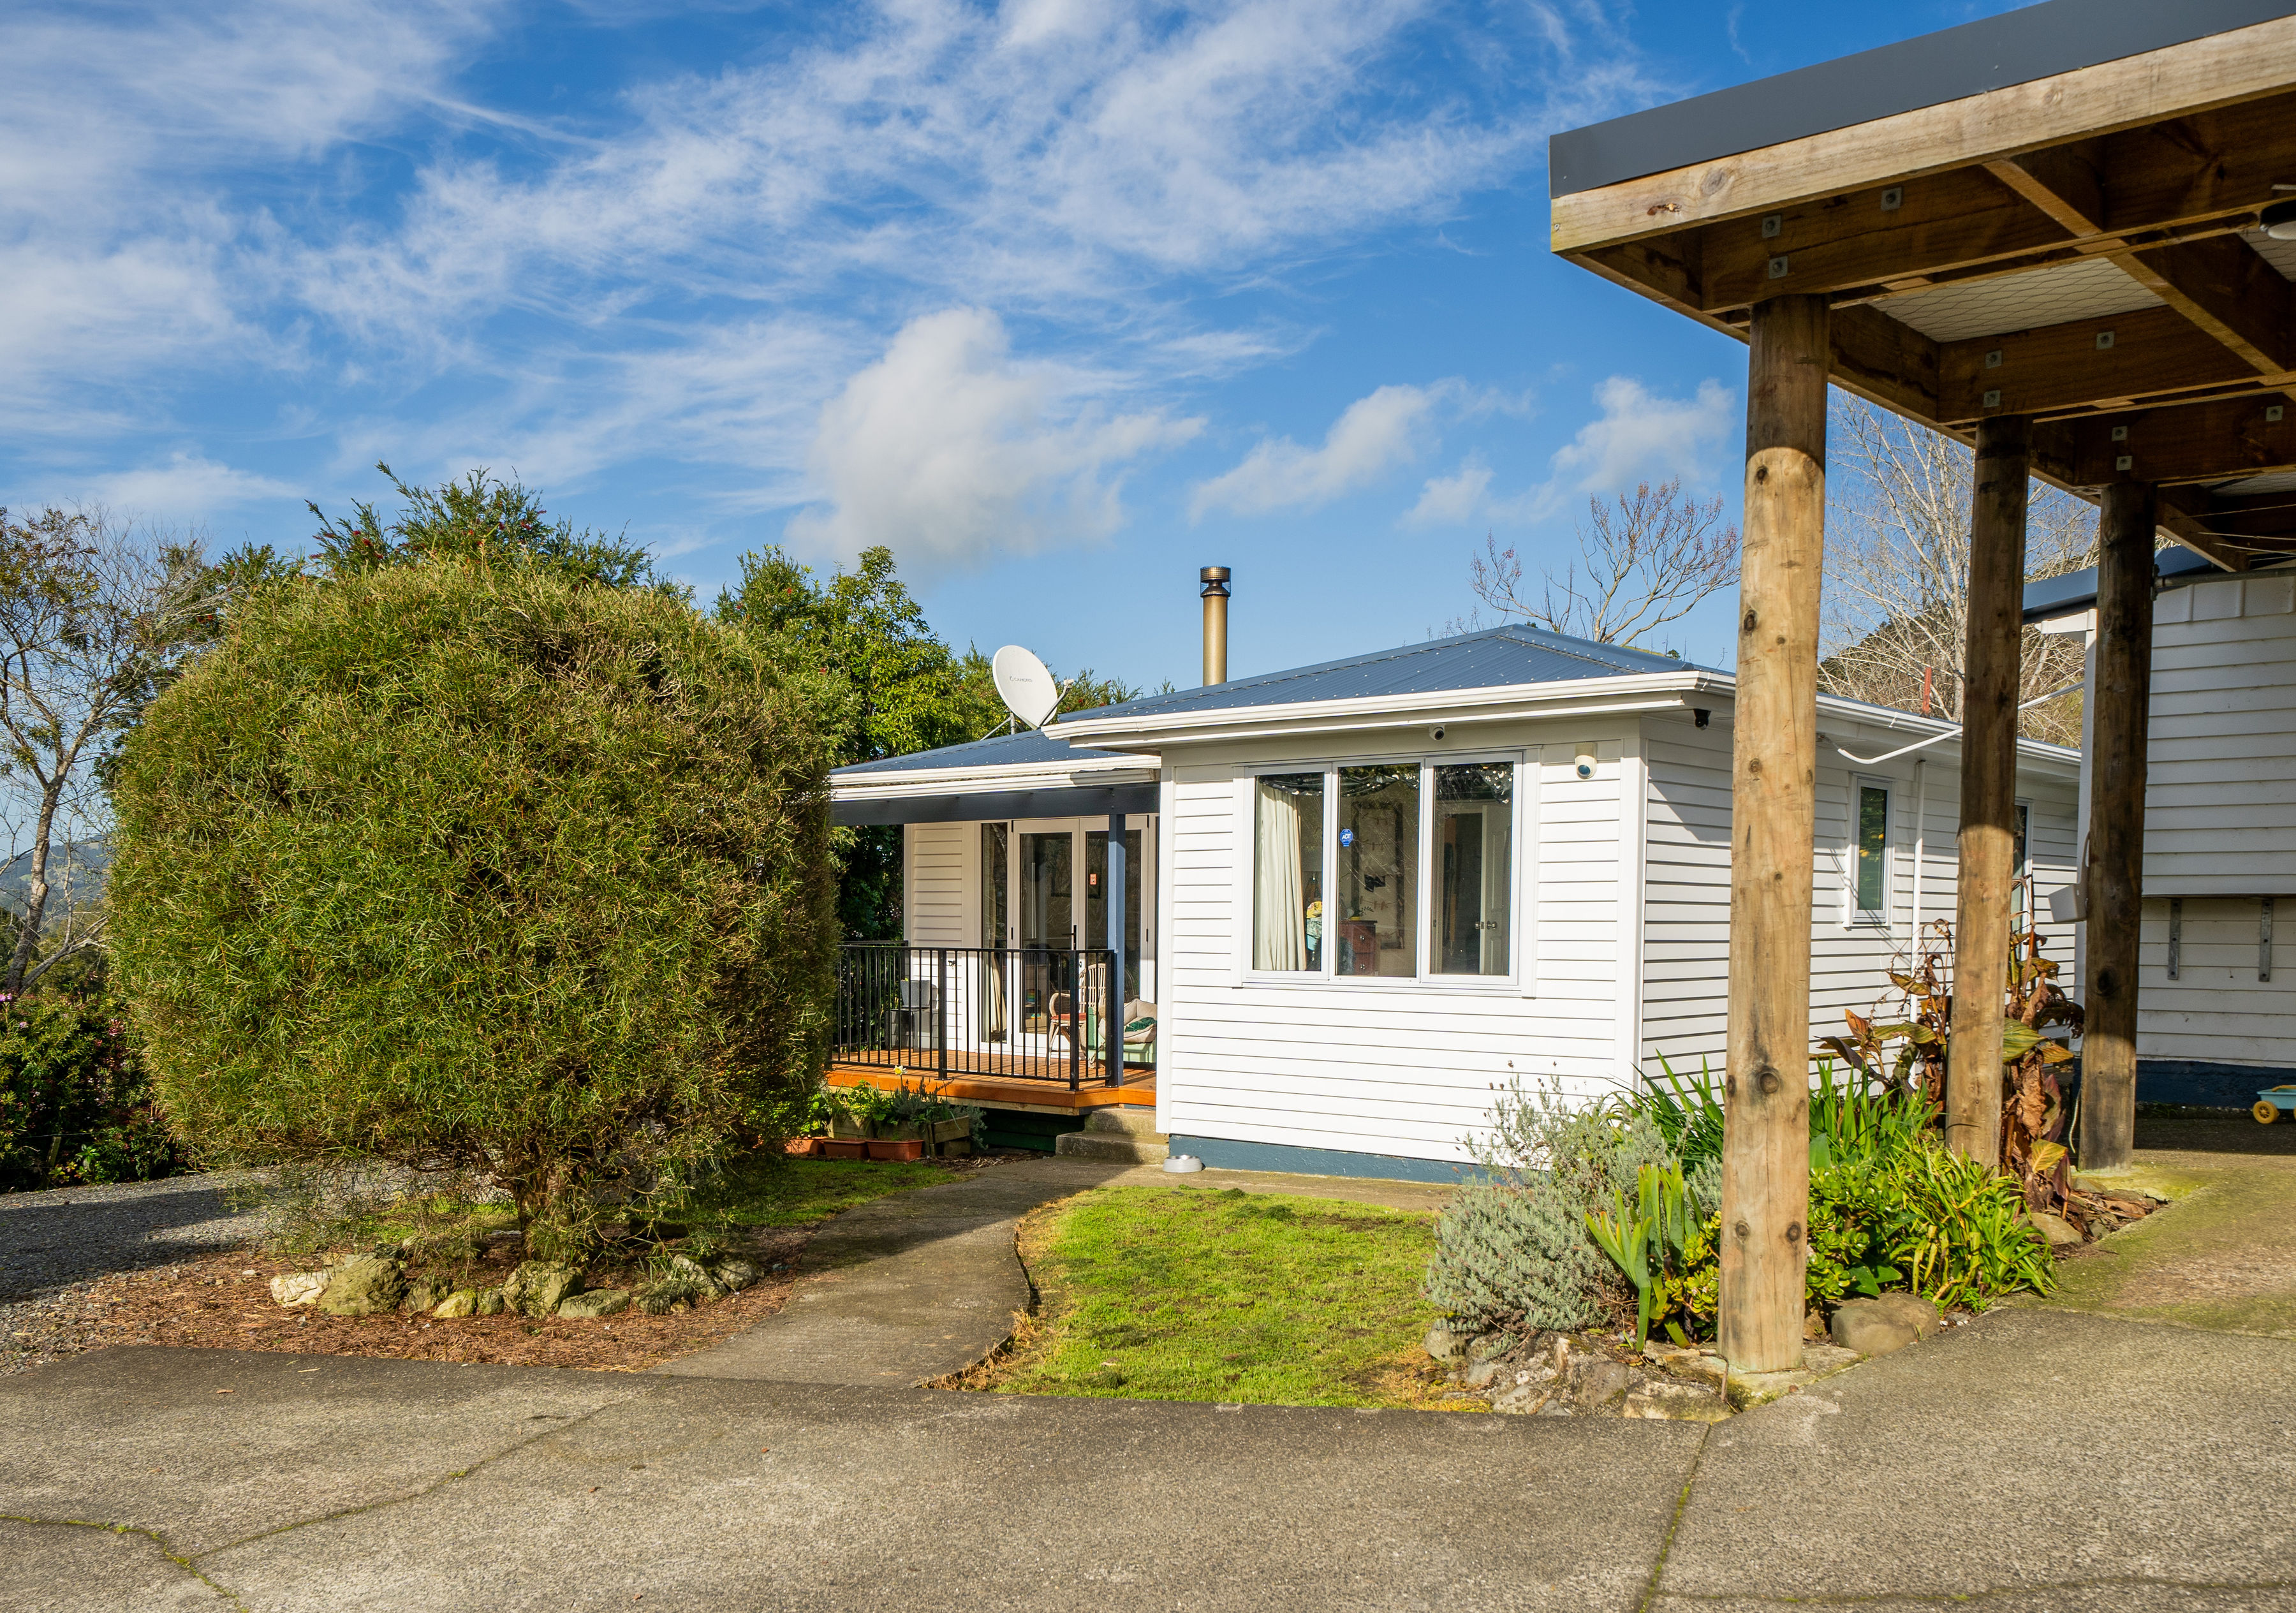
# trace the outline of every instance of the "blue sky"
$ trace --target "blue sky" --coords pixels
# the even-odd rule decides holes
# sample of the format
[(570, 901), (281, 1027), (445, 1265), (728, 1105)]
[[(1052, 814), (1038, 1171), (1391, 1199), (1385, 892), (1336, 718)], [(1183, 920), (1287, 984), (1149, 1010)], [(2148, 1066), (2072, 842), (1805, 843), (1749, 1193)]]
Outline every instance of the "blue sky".
[[(1471, 610), (1467, 559), (1487, 533), (1559, 569), (1587, 496), (1671, 473), (1734, 503), (1744, 349), (1548, 257), (1545, 145), (1552, 131), (2011, 9), (2000, 4), (1413, 4), (1410, 0), (853, 4), (209, 0), (200, 6), (16, 1), (0, 20), (12, 94), (0, 102), (1, 502), (91, 501), (233, 544), (308, 547), (308, 497), (334, 512), (383, 490), (374, 460), (422, 480), (485, 464), (542, 487), (554, 512), (644, 539), (707, 601), (747, 550), (783, 542), (818, 566), (889, 543), (944, 635), (1146, 682), (1194, 677), (1199, 564), (1235, 569), (1232, 668), (1240, 675), (1418, 639)], [(1715, 601), (1672, 640), (1695, 659), (1726, 657), (1728, 606)]]

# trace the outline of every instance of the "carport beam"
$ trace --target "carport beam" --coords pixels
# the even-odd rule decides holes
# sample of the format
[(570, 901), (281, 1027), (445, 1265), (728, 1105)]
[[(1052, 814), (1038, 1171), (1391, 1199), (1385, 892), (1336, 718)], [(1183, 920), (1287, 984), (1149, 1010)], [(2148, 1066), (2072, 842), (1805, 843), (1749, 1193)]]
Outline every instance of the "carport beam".
[(1733, 839), (1718, 1329), (1720, 1352), (1736, 1369), (1790, 1370), (1801, 1363), (1808, 1172), (1808, 1132), (1811, 901), (1813, 886), (1816, 651), (1823, 551), (1830, 311), (1824, 297), (1787, 294), (1752, 308), (1733, 778)]
[(2087, 935), (2079, 1150), (2081, 1167), (2090, 1170), (2124, 1168), (2130, 1161), (2136, 1099), (2138, 975), (2157, 493), (2151, 484), (2108, 484), (2102, 500), (2090, 810), (2087, 845)]

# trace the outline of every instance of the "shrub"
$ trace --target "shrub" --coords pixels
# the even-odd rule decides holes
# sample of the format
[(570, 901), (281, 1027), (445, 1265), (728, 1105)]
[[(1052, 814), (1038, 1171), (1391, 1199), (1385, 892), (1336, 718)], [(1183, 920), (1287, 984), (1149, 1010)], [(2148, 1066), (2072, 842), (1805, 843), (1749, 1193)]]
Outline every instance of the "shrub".
[(1575, 1106), (1558, 1092), (1531, 1093), (1514, 1083), (1495, 1106), (1493, 1136), (1472, 1145), (1484, 1176), (1462, 1187), (1436, 1224), (1437, 1250), (1425, 1280), (1428, 1298), (1472, 1330), (1516, 1337), (1542, 1329), (1575, 1329), (1632, 1310), (1619, 1271), (1604, 1256), (1589, 1232), (1589, 1215), (1611, 1208), (1616, 1196), (1636, 1194), (1641, 1167), (1669, 1162), (1657, 1126), (1641, 1116), (1621, 1116), (1606, 1108)]
[(0, 1191), (152, 1179), (182, 1168), (184, 1158), (152, 1099), (142, 1060), (114, 1003), (49, 991), (25, 999), (0, 999)]
[(825, 684), (661, 594), (609, 589), (538, 567), (447, 559), (258, 589), (236, 610), (226, 637), (159, 700), (125, 749), (118, 777), (119, 851), (111, 882), (118, 973), (144, 1032), (160, 1097), (181, 1134), (220, 1155), (246, 1160), (370, 1161), (482, 1176), (511, 1194), (521, 1221), (580, 1227), (603, 1194), (646, 1191), (661, 1172), (742, 1139), (781, 1135), (801, 1113), (824, 1059), (835, 949), (821, 731)]

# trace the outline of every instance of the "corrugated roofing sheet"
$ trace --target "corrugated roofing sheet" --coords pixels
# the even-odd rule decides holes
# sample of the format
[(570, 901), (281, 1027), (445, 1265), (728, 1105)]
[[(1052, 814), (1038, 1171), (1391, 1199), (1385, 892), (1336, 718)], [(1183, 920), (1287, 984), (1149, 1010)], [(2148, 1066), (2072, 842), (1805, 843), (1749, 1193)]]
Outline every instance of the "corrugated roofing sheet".
[(1038, 763), (1103, 759), (1125, 759), (1122, 753), (1085, 748), (1037, 731), (1026, 731), (972, 742), (832, 769), (831, 778), (901, 772), (915, 769), (966, 766), (1013, 766)]
[(1065, 716), (1061, 722), (1121, 716), (1165, 715), (1358, 698), (1446, 692), (1677, 671), (1709, 670), (1682, 659), (1564, 635), (1519, 624), (1302, 667), (1231, 680), (1219, 685), (1175, 692)]

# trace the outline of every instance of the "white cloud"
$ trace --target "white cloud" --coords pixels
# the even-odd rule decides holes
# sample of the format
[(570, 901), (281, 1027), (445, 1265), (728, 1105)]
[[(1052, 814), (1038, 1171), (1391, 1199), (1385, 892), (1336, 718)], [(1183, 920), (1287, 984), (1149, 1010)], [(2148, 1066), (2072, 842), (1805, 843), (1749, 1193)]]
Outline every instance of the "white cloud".
[(1548, 518), (1581, 496), (1620, 491), (1638, 481), (1678, 478), (1694, 485), (1702, 481), (1712, 446), (1729, 439), (1742, 423), (1736, 396), (1715, 380), (1703, 380), (1689, 400), (1656, 396), (1632, 377), (1611, 376), (1595, 388), (1594, 397), (1599, 413), (1553, 454), (1546, 480), (1511, 496), (1491, 495), (1492, 473), (1478, 456), (1470, 455), (1455, 474), (1427, 479), (1416, 504), (1401, 518), (1405, 525), (1529, 524)]
[(1047, 367), (1015, 364), (1002, 322), (983, 309), (955, 308), (920, 317), (904, 328), (882, 359), (857, 373), (822, 411), (809, 465), (831, 508), (800, 512), (787, 527), (790, 542), (802, 550), (848, 559), (872, 544), (892, 546), (907, 569), (930, 571), (1110, 536), (1124, 520), (1119, 495), (1123, 467), (1149, 452), (1186, 440), (1201, 424), (1152, 413), (1105, 416), (1087, 400), (1078, 404), (1081, 379)]
[(105, 505), (132, 518), (146, 517), (164, 522), (189, 519), (257, 502), (301, 496), (297, 488), (275, 479), (225, 464), (194, 453), (177, 451), (163, 464), (150, 465), (103, 478), (89, 493), (90, 502)]
[(1419, 500), (1403, 519), (1406, 525), (1417, 526), (1462, 523), (1476, 516), (1485, 507), (1493, 471), (1477, 456), (1471, 454), (1454, 476), (1431, 478), (1424, 483)]
[(1446, 389), (1389, 384), (1350, 405), (1329, 430), (1320, 448), (1307, 448), (1288, 438), (1263, 440), (1234, 468), (1193, 488), (1190, 507), (1193, 519), (1220, 508), (1245, 514), (1281, 509), (1314, 509), (1369, 484), (1416, 454), (1428, 415)]
[(1551, 481), (1583, 494), (1617, 491), (1639, 479), (1695, 479), (1711, 446), (1742, 425), (1734, 394), (1712, 379), (1702, 381), (1692, 400), (1657, 397), (1631, 377), (1611, 376), (1596, 387), (1595, 397), (1601, 413), (1577, 432), (1574, 441), (1554, 454)]

